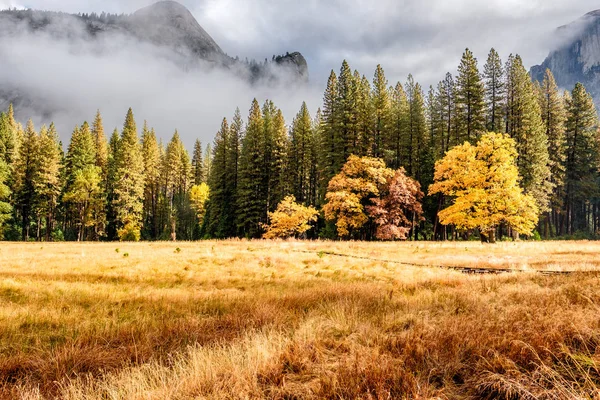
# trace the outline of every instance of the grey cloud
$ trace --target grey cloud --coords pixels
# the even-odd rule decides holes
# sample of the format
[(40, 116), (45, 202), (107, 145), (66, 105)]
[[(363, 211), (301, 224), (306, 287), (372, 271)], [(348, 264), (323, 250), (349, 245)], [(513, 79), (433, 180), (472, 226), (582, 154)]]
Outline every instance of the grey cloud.
[[(531, 65), (542, 62), (552, 44), (547, 41), (555, 28), (573, 20), (598, 6), (595, 2), (588, 0), (575, 0), (567, 2), (560, 0), (488, 0), (380, 0), (376, 1), (360, 0), (309, 0), (300, 2), (292, 0), (180, 0), (191, 9), (199, 21), (229, 55), (260, 59), (295, 49), (301, 51), (309, 62), (313, 77), (323, 86), (330, 69), (338, 69), (342, 58), (347, 58), (353, 67), (368, 75), (372, 74), (377, 63), (382, 63), (391, 80), (403, 80), (409, 72), (425, 84), (430, 84), (432, 63), (439, 67), (438, 80), (446, 72), (442, 67), (455, 68), (465, 47), (472, 48), (481, 60), (493, 46), (503, 55), (518, 53)], [(83, 2), (79, 0), (29, 0), (28, 6), (74, 12), (108, 11), (129, 13), (142, 6), (150, 4), (153, 0), (95, 0)], [(432, 59), (427, 52), (435, 53), (438, 58)]]
[[(34, 77), (33, 81), (49, 96), (55, 91), (66, 93), (66, 100), (75, 104), (72, 113), (81, 112), (91, 116), (97, 106), (115, 108), (107, 118), (113, 126), (120, 122), (126, 106), (138, 106), (138, 119), (146, 118), (160, 129), (163, 137), (177, 127), (190, 136), (199, 134), (206, 143), (218, 127), (222, 116), (230, 114), (239, 105), (244, 115), (252, 97), (271, 97), (283, 108), (289, 122), (303, 99), (307, 99), (312, 111), (317, 109), (330, 69), (338, 70), (342, 60), (347, 59), (352, 67), (371, 78), (376, 65), (382, 64), (391, 83), (405, 80), (409, 72), (425, 87), (436, 84), (447, 71), (454, 72), (466, 46), (472, 49), (482, 65), (490, 48), (495, 47), (505, 59), (509, 53), (520, 53), (528, 65), (541, 63), (555, 42), (554, 29), (598, 7), (596, 2), (588, 0), (451, 0), (305, 0), (181, 0), (226, 53), (233, 56), (261, 59), (293, 50), (301, 51), (309, 62), (312, 85), (309, 89), (275, 90), (271, 88), (253, 87), (216, 71), (209, 74), (183, 75), (169, 64), (152, 58), (147, 51), (142, 53), (128, 46), (115, 58), (95, 60), (92, 55), (76, 57), (68, 50), (50, 41), (43, 45), (52, 50), (53, 59), (65, 59), (44, 75), (59, 77), (51, 82), (35, 75), (35, 67), (29, 71)], [(150, 0), (26, 0), (27, 7), (75, 12), (98, 12), (129, 13), (154, 1)], [(40, 63), (34, 48), (30, 52), (14, 62)], [(86, 68), (66, 74), (62, 71), (68, 63)], [(86, 97), (82, 100), (78, 84), (86, 82)], [(192, 112), (193, 121), (181, 122), (187, 112)], [(106, 72), (98, 77), (96, 71), (99, 65)], [(198, 116), (199, 108), (209, 110)], [(6, 6), (7, 0), (0, 0), (0, 6)]]
[[(276, 85), (252, 85), (233, 72), (219, 69), (193, 69), (184, 73), (178, 66), (178, 54), (116, 33), (90, 43), (84, 39), (68, 41), (58, 40), (46, 34), (33, 34), (15, 28), (12, 36), (0, 36), (0, 86), (16, 88), (33, 102), (18, 112), (21, 119), (32, 117), (37, 126), (49, 122), (46, 115), (38, 115), (39, 105), (44, 105), (56, 123), (63, 140), (67, 140), (74, 125), (93, 118), (98, 107), (102, 111), (106, 130), (111, 130), (122, 125), (127, 108), (132, 107), (139, 125), (145, 120), (156, 129), (159, 136), (167, 141), (177, 128), (189, 149), (198, 137), (206, 144), (212, 140), (222, 118), (232, 116), (237, 106), (246, 114), (253, 98), (274, 100), (290, 119), (299, 108), (303, 100), (307, 100), (312, 108), (317, 109), (321, 91), (312, 86), (283, 88)], [(74, 23), (68, 30), (71, 34), (82, 27)]]

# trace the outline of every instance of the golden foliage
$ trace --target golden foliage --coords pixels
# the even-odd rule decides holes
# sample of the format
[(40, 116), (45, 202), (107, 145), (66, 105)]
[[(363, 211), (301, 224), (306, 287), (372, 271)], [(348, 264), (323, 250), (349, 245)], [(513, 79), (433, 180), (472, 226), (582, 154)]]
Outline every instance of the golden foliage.
[(420, 202), (423, 197), (419, 183), (406, 175), (403, 168), (396, 171), (386, 167), (384, 161), (378, 158), (362, 157), (351, 155), (339, 174), (330, 181), (326, 197), (327, 203), (324, 207), (325, 218), (330, 221), (336, 221), (337, 232), (340, 237), (349, 237), (352, 231), (360, 229), (371, 219), (376, 226), (375, 238), (382, 240), (406, 239), (414, 224), (422, 221), (422, 208)]
[(504, 134), (488, 133), (475, 146), (468, 143), (456, 147), (449, 151), (444, 158), (436, 163), (435, 170), (434, 183), (429, 190), (430, 195), (441, 193), (445, 195), (455, 197), (454, 203), (439, 213), (440, 222), (445, 225), (453, 225), (462, 230), (478, 229), (484, 234), (495, 230), (498, 225), (505, 223), (517, 232), (528, 235), (532, 233), (538, 221), (538, 209), (532, 196), (524, 194), (522, 189), (519, 185), (520, 179), (516, 162), (517, 154), (514, 140)]
[(317, 221), (318, 211), (312, 207), (307, 207), (297, 203), (294, 196), (290, 195), (285, 198), (278, 206), (275, 212), (269, 213), (269, 224), (265, 226), (266, 232), (263, 236), (265, 239), (286, 238), (303, 235), (313, 227), (309, 223)]
[(202, 223), (204, 216), (206, 212), (206, 203), (210, 196), (210, 190), (209, 186), (205, 183), (201, 183), (200, 185), (195, 185), (191, 187), (190, 194), (190, 199), (192, 206), (196, 212), (199, 223)]
[(327, 203), (323, 208), (327, 221), (336, 221), (337, 230), (340, 237), (345, 237), (350, 235), (351, 230), (360, 228), (369, 220), (362, 200), (372, 197), (379, 197), (380, 191), (394, 174), (393, 170), (386, 168), (383, 160), (374, 158), (351, 155), (339, 174), (333, 177), (329, 184), (326, 197)]

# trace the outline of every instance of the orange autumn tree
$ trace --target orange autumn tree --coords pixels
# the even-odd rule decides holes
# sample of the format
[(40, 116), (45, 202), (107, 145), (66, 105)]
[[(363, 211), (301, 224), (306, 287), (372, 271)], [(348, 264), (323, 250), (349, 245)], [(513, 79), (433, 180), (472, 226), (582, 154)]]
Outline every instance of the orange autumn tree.
[(292, 195), (285, 198), (278, 206), (276, 211), (268, 214), (270, 224), (264, 226), (266, 232), (262, 237), (266, 239), (285, 238), (304, 236), (306, 232), (312, 228), (311, 222), (316, 222), (318, 215), (318, 211), (312, 207), (307, 207), (300, 204), (296, 203), (296, 198)]
[(517, 153), (514, 140), (507, 135), (494, 133), (486, 133), (475, 146), (468, 143), (455, 147), (447, 152), (446, 156), (435, 164), (434, 184), (429, 189), (429, 195), (441, 193), (454, 198), (453, 204), (439, 213), (440, 222), (445, 225), (453, 225), (458, 229), (464, 231), (476, 229), (480, 231), (482, 241), (495, 242), (496, 228), (501, 224), (505, 224), (517, 232), (526, 235), (531, 235), (538, 221), (538, 209), (532, 196), (524, 193), (519, 184), (521, 180), (516, 163)]
[(423, 196), (418, 183), (405, 175), (403, 168), (397, 171), (387, 168), (381, 159), (351, 155), (339, 174), (333, 177), (329, 184), (326, 196), (327, 202), (323, 208), (326, 220), (336, 222), (338, 236), (345, 238), (350, 237), (371, 221), (376, 228), (375, 237), (381, 240), (406, 239), (408, 233), (415, 223), (421, 221), (422, 208), (420, 202)]
[(425, 219), (422, 216), (423, 211), (421, 202), (424, 195), (420, 188), (420, 183), (406, 176), (404, 168), (400, 168), (389, 181), (382, 197), (372, 199), (373, 206), (367, 206), (367, 210), (369, 215), (373, 220), (377, 227), (375, 237), (380, 240), (405, 240), (414, 225)]

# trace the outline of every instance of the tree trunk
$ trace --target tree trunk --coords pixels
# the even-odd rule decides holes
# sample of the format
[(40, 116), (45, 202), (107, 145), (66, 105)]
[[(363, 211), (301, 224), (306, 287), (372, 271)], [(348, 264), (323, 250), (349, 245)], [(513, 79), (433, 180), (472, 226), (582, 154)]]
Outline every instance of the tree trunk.
[(487, 243), (494, 244), (496, 243), (496, 229), (495, 227), (485, 231), (486, 232), (482, 231), (480, 233), (481, 242), (483, 243)]

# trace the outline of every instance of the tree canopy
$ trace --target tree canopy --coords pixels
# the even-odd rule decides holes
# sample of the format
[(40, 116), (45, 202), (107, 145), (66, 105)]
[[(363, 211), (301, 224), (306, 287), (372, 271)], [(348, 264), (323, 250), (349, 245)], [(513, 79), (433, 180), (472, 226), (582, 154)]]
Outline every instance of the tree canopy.
[(515, 141), (504, 134), (486, 133), (475, 146), (467, 142), (450, 150), (443, 159), (435, 164), (435, 182), (429, 189), (430, 195), (441, 193), (454, 199), (451, 205), (438, 213), (442, 224), (455, 226), (461, 230), (479, 229), (484, 241), (494, 242), (496, 228), (501, 224), (505, 224), (520, 234), (531, 235), (536, 226), (538, 215), (538, 210), (533, 197), (523, 193), (523, 189), (519, 186), (520, 178), (516, 164), (517, 154)]

